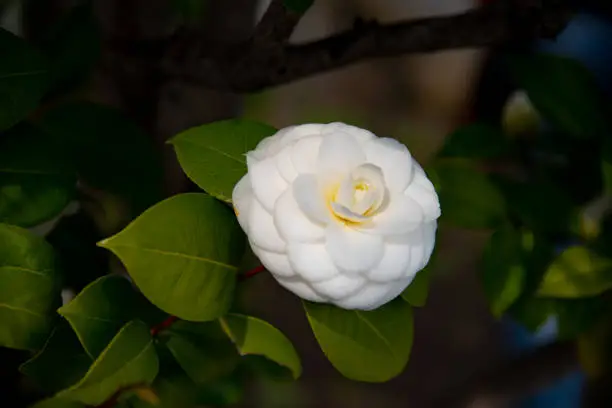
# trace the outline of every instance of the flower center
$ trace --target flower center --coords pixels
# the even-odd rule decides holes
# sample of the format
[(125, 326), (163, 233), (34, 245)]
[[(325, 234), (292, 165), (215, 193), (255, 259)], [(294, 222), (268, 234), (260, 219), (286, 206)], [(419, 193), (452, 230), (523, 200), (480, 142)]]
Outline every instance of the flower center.
[(371, 164), (364, 164), (356, 168), (347, 176), (341, 181), (334, 191), (329, 197), (329, 206), (331, 211), (336, 218), (345, 223), (354, 224), (359, 224), (365, 222), (371, 218), (381, 206), (385, 198), (386, 191), (382, 172), (380, 168)]

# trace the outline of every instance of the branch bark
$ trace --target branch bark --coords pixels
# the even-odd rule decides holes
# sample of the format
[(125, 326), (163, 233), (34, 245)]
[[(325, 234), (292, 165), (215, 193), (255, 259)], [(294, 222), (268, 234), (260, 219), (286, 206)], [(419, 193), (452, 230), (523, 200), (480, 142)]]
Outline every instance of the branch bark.
[(374, 22), (356, 21), (352, 29), (319, 41), (297, 45), (285, 42), (300, 18), (297, 14), (284, 9), (282, 2), (274, 0), (249, 40), (216, 53), (196, 52), (190, 51), (190, 58), (184, 58), (174, 52), (166, 53), (173, 57), (162, 60), (162, 69), (165, 75), (196, 83), (210, 88), (238, 92), (254, 92), (339, 68), (370, 58), (389, 57), (410, 53), (423, 53), (454, 49), (496, 46), (533, 38), (553, 38), (563, 30), (572, 13), (571, 0), (497, 0), (479, 8), (460, 14), (416, 20), (385, 25)]

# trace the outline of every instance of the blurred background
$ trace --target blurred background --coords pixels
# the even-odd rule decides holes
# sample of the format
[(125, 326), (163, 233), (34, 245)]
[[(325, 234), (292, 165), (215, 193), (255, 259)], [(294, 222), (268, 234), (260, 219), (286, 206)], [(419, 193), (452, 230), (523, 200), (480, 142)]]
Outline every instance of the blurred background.
[[(425, 166), (454, 128), (500, 110), (510, 90), (495, 68), (495, 50), (458, 50), (364, 62), (253, 95), (243, 96), (201, 89), (194, 85), (176, 82), (156, 88), (155, 80), (142, 75), (143, 69), (125, 50), (107, 47), (92, 79), (78, 94), (92, 101), (108, 104), (124, 110), (146, 129), (160, 147), (167, 138), (188, 127), (238, 115), (263, 121), (279, 127), (310, 122), (342, 121), (364, 127), (381, 136), (392, 136), (405, 143), (419, 162)], [(249, 308), (281, 329), (294, 343), (304, 362), (304, 377), (296, 383), (276, 383), (262, 380), (250, 386), (240, 406), (249, 407), (375, 408), (453, 406), (468, 385), (503, 367), (511, 354), (555, 339), (554, 321), (539, 338), (509, 324), (500, 323), (492, 317), (475, 272), (491, 232), (442, 227), (439, 233), (437, 259), (432, 271), (433, 279), (426, 307), (415, 309), (415, 338), (410, 361), (403, 375), (386, 384), (361, 384), (343, 379), (323, 356), (311, 332), (298, 300), (263, 273), (247, 283), (244, 295)], [(209, 0), (205, 11), (196, 0), (177, 0), (175, 14), (166, 13), (166, 0), (100, 0), (93, 3), (104, 36), (120, 43), (122, 39), (155, 39), (163, 37), (179, 22), (201, 29), (204, 37), (227, 40), (244, 37), (267, 5), (268, 1), (242, 0)], [(321, 38), (351, 26), (356, 16), (386, 22), (462, 12), (479, 4), (472, 0), (318, 0), (302, 19), (291, 41), (300, 42)], [(556, 43), (535, 44), (565, 54), (581, 52), (584, 59), (591, 57), (590, 68), (594, 71), (609, 67), (612, 39), (606, 17), (586, 14), (571, 24), (572, 31)], [(37, 41), (43, 41), (45, 31), (73, 3), (69, 0), (1, 0), (2, 27)], [(489, 395), (477, 396), (469, 407), (579, 407), (573, 393), (581, 382), (579, 374), (561, 387), (556, 400), (524, 399), (524, 392), (498, 399)], [(173, 152), (166, 148), (166, 188), (169, 193), (186, 190), (188, 184), (174, 160)], [(526, 373), (512, 371), (500, 381), (510, 383)], [(608, 70), (601, 78), (612, 78)]]

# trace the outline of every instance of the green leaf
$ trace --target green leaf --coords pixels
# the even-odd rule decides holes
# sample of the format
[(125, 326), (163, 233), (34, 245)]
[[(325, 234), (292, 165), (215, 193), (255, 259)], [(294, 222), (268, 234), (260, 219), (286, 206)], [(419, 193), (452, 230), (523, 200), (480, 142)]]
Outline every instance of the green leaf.
[(244, 253), (245, 238), (231, 210), (227, 206), (211, 197), (200, 193), (188, 193), (175, 196), (161, 202), (146, 211), (118, 234), (98, 243), (116, 254), (126, 266), (135, 283), (151, 302), (166, 312), (185, 320), (200, 321), (212, 320), (225, 314), (230, 307), (236, 282), (236, 272)]
[(366, 312), (362, 311), (341, 309), (330, 305), (307, 302), (303, 302), (310, 325), (324, 353), (334, 367), (344, 376), (353, 380), (368, 382), (385, 382), (399, 375), (404, 369), (409, 359), (413, 338), (413, 318), (411, 306), (401, 299), (397, 299), (375, 310)]
[(87, 408), (87, 405), (77, 402), (59, 398), (53, 398), (46, 399), (38, 402), (29, 408)]
[(216, 122), (189, 129), (179, 134), (170, 141), (174, 146), (180, 164), (189, 178), (210, 195), (227, 202), (231, 202), (232, 192), (235, 185), (247, 172), (245, 153), (254, 149), (260, 141), (276, 132), (274, 128), (260, 123), (242, 119), (229, 120)]
[(100, 355), (92, 365), (82, 380), (71, 387), (57, 394), (58, 397), (72, 400), (91, 405), (99, 405), (105, 401), (118, 390), (125, 387), (152, 383), (157, 375), (159, 366), (158, 359), (148, 327), (144, 323), (137, 321), (132, 321), (123, 327), (108, 346)]
[(561, 253), (552, 263), (546, 272), (537, 294), (543, 297), (574, 298), (594, 296), (612, 288), (612, 260), (598, 254), (583, 246), (572, 246)]
[(25, 41), (5, 30), (0, 28), (0, 131), (7, 129), (24, 119), (35, 109), (46, 91), (48, 73), (44, 57), (38, 52), (29, 46)]
[(41, 351), (28, 361), (21, 365), (20, 370), (23, 374), (31, 378), (44, 390), (49, 393), (57, 392), (70, 386), (80, 380), (87, 371), (93, 361), (84, 350), (68, 323), (62, 320), (55, 328)]
[(83, 82), (92, 70), (100, 55), (100, 31), (95, 17), (92, 11), (92, 6), (90, 2), (85, 2), (84, 4), (73, 7), (67, 15), (61, 19), (46, 37), (44, 43), (40, 45), (49, 57), (51, 82), (55, 88), (70, 88)]
[(482, 123), (477, 123), (461, 127), (453, 132), (447, 139), (439, 154), (443, 157), (485, 158), (497, 157), (507, 152), (509, 148), (509, 143), (505, 135), (501, 130), (489, 125)]
[(527, 271), (524, 262), (525, 241), (533, 241), (533, 234), (529, 232), (522, 232), (509, 225), (504, 225), (494, 232), (484, 252), (481, 270), (481, 278), (485, 294), (488, 299), (493, 315), (499, 318), (520, 296), (524, 288)]
[(108, 275), (100, 278), (90, 284), (71, 301), (58, 309), (58, 313), (65, 317), (74, 330), (87, 353), (93, 358), (97, 357), (125, 324), (132, 320), (138, 319), (152, 325), (164, 319), (164, 315), (148, 302), (144, 296), (135, 290), (130, 282), (125, 277), (114, 275)]
[(431, 277), (431, 269), (428, 265), (424, 270), (419, 271), (408, 287), (402, 292), (401, 297), (412, 306), (421, 307), (425, 305), (427, 299)]
[(291, 370), (294, 380), (300, 377), (302, 369), (300, 359), (291, 342), (285, 337), (283, 333), (268, 323), (264, 321), (254, 317), (231, 313), (220, 318), (219, 321), (222, 328), (235, 345), (240, 355), (256, 355), (263, 356), (272, 361)]
[(297, 13), (303, 14), (304, 13), (311, 7), (314, 2), (314, 0), (283, 0), (284, 4), (286, 8)]
[(436, 162), (428, 169), (439, 196), (442, 212), (442, 220), (458, 227), (471, 228), (494, 228), (504, 221), (506, 214), (506, 207), (504, 198), (499, 190), (486, 175), (476, 169), (474, 164), (466, 160), (444, 159)]
[(22, 124), (11, 129), (0, 137), (0, 222), (4, 222), (25, 227), (34, 226), (50, 219), (59, 214), (67, 205), (74, 195), (76, 186), (76, 173), (72, 167), (66, 164), (66, 158), (60, 147), (51, 141), (35, 128), (26, 124)]
[(106, 106), (85, 102), (64, 104), (50, 111), (41, 119), (40, 126), (70, 153), (81, 178), (90, 186), (116, 194), (129, 200), (136, 215), (162, 198), (161, 189), (162, 172), (161, 161), (147, 135), (134, 123), (119, 111)]
[(189, 377), (197, 384), (203, 384), (231, 373), (238, 364), (239, 356), (234, 346), (223, 332), (218, 322), (197, 323), (182, 321), (178, 321), (166, 332), (160, 333), (160, 338)]
[(595, 82), (588, 70), (577, 61), (564, 57), (542, 54), (533, 55), (513, 55), (508, 58), (510, 69), (518, 86), (525, 90), (536, 109), (548, 120), (560, 130), (568, 133), (575, 137), (586, 137), (604, 134), (608, 131), (608, 126), (606, 116), (602, 108), (602, 99)]
[(44, 342), (52, 327), (56, 309), (61, 301), (61, 276), (56, 266), (56, 262), (52, 247), (41, 238), (24, 229), (15, 226), (0, 224), (0, 323), (0, 346), (22, 349), (38, 349)]

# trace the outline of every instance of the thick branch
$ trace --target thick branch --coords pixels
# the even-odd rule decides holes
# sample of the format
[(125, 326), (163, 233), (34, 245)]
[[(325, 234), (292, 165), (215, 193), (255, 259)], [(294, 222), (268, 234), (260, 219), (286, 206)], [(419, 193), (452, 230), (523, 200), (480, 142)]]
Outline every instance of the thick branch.
[(268, 8), (258, 24), (253, 37), (253, 46), (258, 47), (263, 47), (278, 46), (282, 45), (288, 41), (302, 15), (289, 9), (283, 4), (283, 0), (272, 0)]
[(166, 61), (164, 69), (168, 75), (176, 76), (214, 88), (243, 92), (253, 92), (325, 72), (367, 59), (394, 56), (410, 53), (424, 53), (451, 49), (472, 48), (494, 46), (536, 37), (553, 38), (565, 27), (571, 14), (567, 0), (496, 0), (488, 5), (461, 14), (417, 20), (387, 25), (381, 25), (375, 22), (357, 22), (352, 29), (325, 39), (301, 45), (287, 45), (280, 47), (270, 47), (260, 40), (264, 37), (276, 42), (289, 35), (298, 16), (287, 18), (287, 11), (281, 11), (282, 3), (274, 1), (252, 39), (220, 55), (203, 56), (197, 61)]

